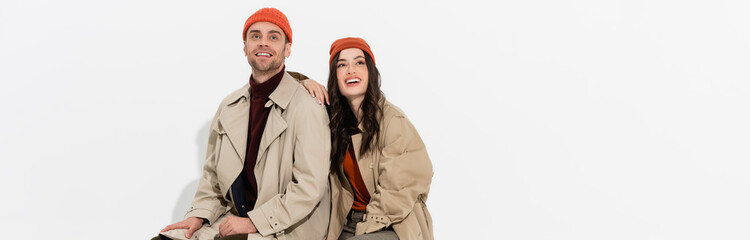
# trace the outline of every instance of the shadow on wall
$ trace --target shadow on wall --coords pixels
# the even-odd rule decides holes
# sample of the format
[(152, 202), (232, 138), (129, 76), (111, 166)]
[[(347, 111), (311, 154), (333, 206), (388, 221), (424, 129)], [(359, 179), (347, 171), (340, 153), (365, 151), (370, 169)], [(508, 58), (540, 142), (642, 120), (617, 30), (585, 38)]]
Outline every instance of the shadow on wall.
[(197, 150), (197, 154), (196, 161), (194, 161), (196, 168), (195, 180), (188, 183), (183, 189), (175, 205), (173, 212), (173, 217), (172, 222), (175, 223), (183, 220), (185, 214), (190, 206), (198, 186), (198, 184), (202, 174), (203, 164), (204, 164), (211, 120), (204, 123), (198, 131), (196, 138)]

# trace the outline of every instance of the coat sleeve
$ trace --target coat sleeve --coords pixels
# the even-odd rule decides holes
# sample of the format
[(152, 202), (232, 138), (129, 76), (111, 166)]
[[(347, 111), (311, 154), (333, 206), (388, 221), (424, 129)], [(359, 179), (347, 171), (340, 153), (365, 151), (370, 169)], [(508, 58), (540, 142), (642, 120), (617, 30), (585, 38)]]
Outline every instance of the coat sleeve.
[(184, 218), (195, 217), (207, 219), (211, 223), (215, 222), (226, 209), (223, 197), (219, 188), (219, 182), (216, 173), (216, 162), (218, 158), (218, 152), (216, 148), (221, 146), (220, 129), (218, 122), (218, 118), (221, 108), (218, 109), (211, 124), (206, 155), (206, 159), (204, 165), (201, 179), (199, 181), (199, 185), (190, 208)]
[(328, 118), (326, 112), (319, 106), (311, 102), (310, 104), (298, 106), (299, 112), (290, 124), (294, 126), (295, 140), (293, 154), (294, 161), (292, 167), (292, 181), (287, 184), (284, 192), (277, 195), (248, 213), (259, 233), (263, 236), (281, 232), (296, 224), (310, 214), (325, 195), (330, 164), (329, 158), (330, 150), (330, 134), (328, 126)]
[(420, 195), (427, 195), (433, 175), (431, 162), (429, 158), (424, 144), (415, 128), (404, 115), (395, 115), (388, 120), (381, 131), (384, 133), (380, 160), (377, 169), (379, 176), (377, 180), (375, 190), (366, 209), (366, 219), (362, 222), (358, 223), (356, 229), (356, 235), (377, 231), (404, 220), (411, 212)]

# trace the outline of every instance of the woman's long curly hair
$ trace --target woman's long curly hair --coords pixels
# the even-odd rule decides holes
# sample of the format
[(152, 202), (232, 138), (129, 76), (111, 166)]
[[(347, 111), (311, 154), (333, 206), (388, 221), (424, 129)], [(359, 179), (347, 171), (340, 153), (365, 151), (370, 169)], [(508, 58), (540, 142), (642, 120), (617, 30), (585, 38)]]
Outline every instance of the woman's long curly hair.
[[(351, 137), (359, 132), (357, 119), (346, 98), (341, 93), (337, 81), (337, 62), (340, 52), (335, 55), (329, 66), (329, 74), (327, 86), (330, 102), (328, 109), (330, 120), (329, 125), (331, 133), (331, 171), (341, 176), (344, 174), (339, 171), (339, 167), (342, 163), (350, 143)], [(361, 103), (361, 107), (363, 115), (361, 120), (362, 126), (361, 132), (362, 136), (362, 142), (360, 148), (360, 157), (372, 150), (379, 150), (379, 142), (380, 122), (382, 119), (382, 105), (384, 96), (380, 88), (380, 74), (371, 57), (367, 52), (363, 51), (368, 72), (368, 83), (363, 102)]]

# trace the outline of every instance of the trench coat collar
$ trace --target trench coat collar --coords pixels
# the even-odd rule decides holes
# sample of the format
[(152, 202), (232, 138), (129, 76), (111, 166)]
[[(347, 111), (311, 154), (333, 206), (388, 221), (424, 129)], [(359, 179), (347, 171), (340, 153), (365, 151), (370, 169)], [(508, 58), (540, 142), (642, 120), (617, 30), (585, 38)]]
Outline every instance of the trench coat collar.
[[(354, 134), (351, 136), (354, 147), (356, 160), (357, 158), (358, 162), (360, 158), (360, 151), (362, 139), (363, 126), (362, 122), (358, 122), (358, 127), (359, 133)], [(381, 112), (380, 121), (384, 121), (384, 119), (383, 118), (387, 107), (390, 107), (390, 103), (386, 100), (385, 101), (385, 97), (383, 97), (378, 101), (381, 106)], [(384, 131), (383, 126), (381, 126), (381, 132)]]
[[(272, 93), (269, 97), (271, 101), (283, 109), (286, 109), (295, 91), (297, 86), (297, 82), (288, 72), (284, 72), (284, 74), (281, 81), (277, 87)], [(237, 103), (241, 100), (245, 100), (249, 99), (250, 95), (250, 83), (244, 85), (241, 89), (235, 92), (228, 97), (229, 100), (226, 106), (230, 106)], [(269, 103), (266, 103), (266, 107), (268, 107)]]
[[(271, 95), (267, 97), (282, 109), (286, 109), (292, 99), (292, 97), (297, 87), (297, 81), (288, 72), (284, 72), (284, 75), (276, 88), (271, 94)], [(247, 99), (250, 99), (250, 85), (251, 84), (247, 83), (239, 90), (229, 95), (226, 107), (237, 103), (241, 100), (247, 101)]]
[(288, 106), (299, 85), (297, 81), (287, 72), (285, 72), (283, 77), (277, 88), (273, 91), (269, 97), (270, 101), (266, 103), (265, 107), (269, 107), (274, 104), (285, 110)]
[[(231, 143), (236, 152), (244, 163), (246, 155), (250, 105), (249, 101), (250, 97), (250, 84), (248, 83), (235, 92), (229, 95), (227, 103), (219, 116), (219, 120)], [(293, 95), (297, 89), (297, 82), (292, 76), (285, 72), (281, 81), (273, 93), (269, 96), (269, 100), (264, 107), (279, 106), (282, 110), (287, 108)], [(277, 135), (286, 128), (286, 124), (281, 117), (279, 112), (271, 111), (277, 114), (270, 114), (264, 134)], [(270, 144), (270, 139), (276, 138), (270, 136), (269, 140), (265, 140), (266, 136), (262, 136), (259, 154)], [(279, 120), (282, 122), (275, 122)]]
[(232, 146), (239, 157), (239, 159), (244, 160), (246, 153), (249, 118), (249, 108), (250, 86), (247, 82), (243, 87), (231, 94), (227, 98), (227, 104), (221, 108), (223, 108), (219, 116), (219, 121), (222, 128), (228, 137)]

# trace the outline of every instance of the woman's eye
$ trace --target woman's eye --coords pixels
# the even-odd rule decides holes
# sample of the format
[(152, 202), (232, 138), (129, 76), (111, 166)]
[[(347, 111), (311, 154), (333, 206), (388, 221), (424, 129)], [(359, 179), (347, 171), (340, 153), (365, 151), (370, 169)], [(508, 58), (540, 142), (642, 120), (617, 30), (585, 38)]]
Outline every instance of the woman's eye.
[(357, 64), (359, 65), (363, 65), (366, 63), (363, 61), (358, 61)]
[(338, 64), (337, 67), (342, 68), (340, 67), (345, 67), (346, 65), (342, 63), (340, 64)]

